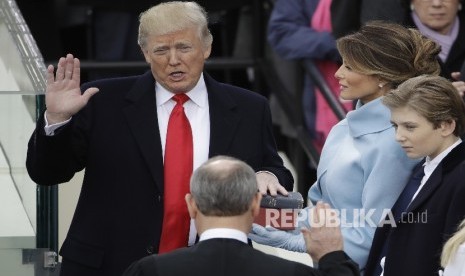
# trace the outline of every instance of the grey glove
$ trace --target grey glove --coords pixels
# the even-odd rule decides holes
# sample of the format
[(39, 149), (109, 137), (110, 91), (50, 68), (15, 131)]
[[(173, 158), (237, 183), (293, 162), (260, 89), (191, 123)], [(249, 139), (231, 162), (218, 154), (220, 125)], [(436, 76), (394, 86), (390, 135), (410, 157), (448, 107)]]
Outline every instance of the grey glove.
[(257, 243), (280, 248), (292, 251), (299, 252), (306, 252), (306, 245), (304, 240), (303, 235), (300, 230), (292, 231), (284, 231), (271, 227), (264, 227), (257, 224), (253, 224), (252, 232), (248, 234), (249, 238)]

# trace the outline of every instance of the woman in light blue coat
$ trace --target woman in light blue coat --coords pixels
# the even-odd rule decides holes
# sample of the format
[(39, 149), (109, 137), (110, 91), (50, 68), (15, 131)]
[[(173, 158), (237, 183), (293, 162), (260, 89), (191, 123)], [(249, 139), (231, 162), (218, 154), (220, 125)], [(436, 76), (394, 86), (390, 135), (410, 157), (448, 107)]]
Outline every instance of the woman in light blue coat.
[[(337, 40), (338, 49), (343, 59), (343, 64), (335, 74), (341, 87), (341, 98), (348, 100), (358, 100), (356, 110), (349, 112), (346, 118), (333, 127), (324, 146), (317, 171), (317, 180), (309, 190), (308, 199), (313, 204), (319, 201), (328, 202), (334, 209), (339, 210), (344, 241), (344, 249), (350, 257), (358, 263), (362, 272), (366, 263), (375, 230), (381, 219), (385, 217), (405, 186), (413, 167), (419, 160), (410, 160), (395, 140), (395, 132), (390, 121), (390, 112), (381, 102), (381, 98), (386, 92), (412, 77), (424, 74), (439, 74), (440, 68), (437, 59), (440, 49), (438, 45), (421, 35), (418, 31), (406, 28), (396, 24), (383, 22), (370, 22), (355, 33)], [(285, 232), (255, 225), (249, 237), (256, 242), (295, 251), (305, 252), (305, 244), (300, 231)], [(308, 227), (307, 219), (302, 225)]]

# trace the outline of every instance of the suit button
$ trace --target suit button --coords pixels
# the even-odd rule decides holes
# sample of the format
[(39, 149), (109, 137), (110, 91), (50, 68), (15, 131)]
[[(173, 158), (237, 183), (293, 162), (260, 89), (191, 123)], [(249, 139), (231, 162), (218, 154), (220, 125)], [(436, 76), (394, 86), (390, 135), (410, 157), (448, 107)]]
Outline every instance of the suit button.
[(154, 247), (152, 246), (147, 246), (146, 251), (148, 255), (149, 253), (149, 255), (154, 253)]

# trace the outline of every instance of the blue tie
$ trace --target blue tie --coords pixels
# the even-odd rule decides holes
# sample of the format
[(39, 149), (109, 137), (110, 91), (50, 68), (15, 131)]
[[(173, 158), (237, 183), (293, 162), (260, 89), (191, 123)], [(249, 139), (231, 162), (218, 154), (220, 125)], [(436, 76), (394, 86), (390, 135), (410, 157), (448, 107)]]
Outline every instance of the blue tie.
[[(400, 220), (402, 215), (408, 207), (416, 191), (417, 191), (421, 184), (422, 179), (424, 175), (424, 167), (420, 166), (412, 175), (409, 181), (394, 205), (391, 210), (393, 216), (396, 223)], [(376, 264), (377, 267), (374, 275), (381, 275), (382, 269), (380, 263), (382, 258), (386, 256), (387, 252), (387, 249), (390, 237), (390, 234), (388, 234), (386, 240), (385, 240), (380, 254)]]
[(409, 181), (405, 187), (401, 194), (392, 208), (392, 213), (396, 222), (401, 218), (402, 213), (406, 211), (416, 191), (417, 191), (421, 184), (422, 179), (424, 175), (424, 167), (420, 166), (412, 175)]

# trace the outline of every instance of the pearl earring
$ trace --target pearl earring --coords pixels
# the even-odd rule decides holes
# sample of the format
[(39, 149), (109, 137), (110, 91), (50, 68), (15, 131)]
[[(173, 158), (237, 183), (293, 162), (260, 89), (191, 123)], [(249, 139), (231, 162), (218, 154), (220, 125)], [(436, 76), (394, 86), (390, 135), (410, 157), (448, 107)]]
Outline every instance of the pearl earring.
[(413, 11), (414, 11), (414, 5), (412, 4), (410, 4), (410, 10)]
[(381, 84), (378, 84), (379, 89), (380, 88), (383, 88), (384, 85), (380, 83)]
[(458, 11), (461, 11), (462, 9), (462, 5), (460, 2), (458, 6)]

